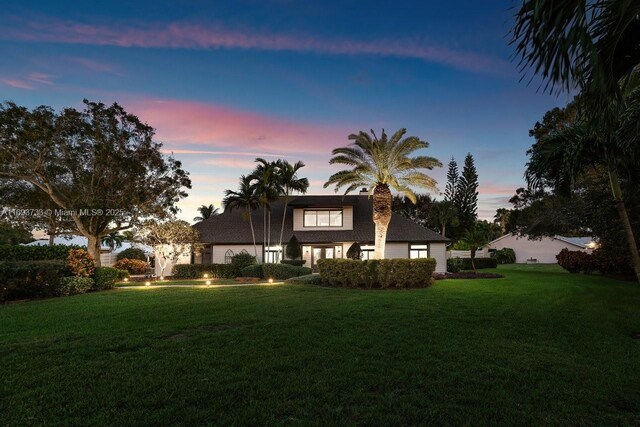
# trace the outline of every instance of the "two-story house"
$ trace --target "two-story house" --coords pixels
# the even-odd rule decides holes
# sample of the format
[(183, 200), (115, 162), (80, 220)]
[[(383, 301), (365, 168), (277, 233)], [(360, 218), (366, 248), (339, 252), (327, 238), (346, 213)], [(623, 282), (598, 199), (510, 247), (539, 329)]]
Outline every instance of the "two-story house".
[[(283, 247), (294, 234), (301, 244), (306, 266), (315, 266), (318, 260), (328, 258), (345, 258), (348, 249), (356, 241), (362, 246), (364, 260), (373, 256), (374, 242), (374, 224), (372, 220), (372, 200), (364, 192), (357, 195), (302, 195), (290, 196), (284, 226)], [(232, 256), (244, 251), (253, 255), (254, 247), (250, 225), (245, 212), (233, 209), (193, 225), (200, 233), (203, 251), (194, 257), (194, 263), (229, 263)], [(388, 228), (385, 252), (385, 258), (414, 258), (431, 257), (437, 260), (436, 272), (446, 272), (446, 245), (449, 239), (404, 217), (394, 213)], [(279, 262), (284, 249), (278, 246), (283, 216), (284, 200), (272, 203), (270, 208), (271, 227), (265, 239), (263, 209), (252, 212), (258, 261)]]

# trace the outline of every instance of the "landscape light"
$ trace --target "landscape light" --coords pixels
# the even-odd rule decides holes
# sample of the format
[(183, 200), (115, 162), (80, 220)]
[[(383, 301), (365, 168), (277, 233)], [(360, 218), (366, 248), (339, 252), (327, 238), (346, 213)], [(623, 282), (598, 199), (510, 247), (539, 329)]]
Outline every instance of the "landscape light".
[(125, 277), (124, 280), (124, 282), (128, 282), (129, 280), (129, 278)]
[(160, 279), (161, 281), (164, 280), (164, 276), (160, 276)]
[(146, 281), (145, 284), (145, 286), (150, 286), (151, 284), (151, 282), (150, 281)]
[(203, 276), (204, 278), (208, 278), (209, 276), (206, 272)]
[(273, 283), (273, 278), (269, 278), (268, 281), (269, 283)]
[(211, 281), (209, 280), (207, 280), (206, 283), (206, 285), (211, 285)]

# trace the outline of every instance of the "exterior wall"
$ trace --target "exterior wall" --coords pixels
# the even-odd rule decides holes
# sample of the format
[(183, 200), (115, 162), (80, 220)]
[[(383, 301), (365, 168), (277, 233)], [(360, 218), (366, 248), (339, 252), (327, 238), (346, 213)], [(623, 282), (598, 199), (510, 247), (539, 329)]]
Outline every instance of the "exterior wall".
[(446, 243), (429, 243), (429, 257), (436, 259), (436, 267), (435, 272), (441, 273), (445, 273), (447, 268), (446, 267), (447, 252), (446, 251)]
[[(234, 255), (239, 253), (243, 250), (254, 256), (254, 247), (251, 243), (250, 245), (213, 245), (212, 250), (211, 263), (216, 264), (225, 264), (225, 257), (226, 251), (230, 249), (233, 251)], [(262, 245), (256, 245), (258, 254), (257, 259), (258, 263), (262, 262)]]
[(409, 258), (409, 247), (408, 243), (386, 243), (385, 248), (385, 255), (384, 253), (386, 259), (401, 258)]
[[(342, 206), (343, 214), (343, 227), (304, 227), (304, 209), (300, 208), (293, 209), (293, 230), (298, 232), (311, 231), (343, 230), (353, 230), (353, 206)], [(299, 235), (303, 237), (303, 234)]]
[(485, 247), (492, 249), (497, 249), (510, 248), (514, 250), (516, 255), (516, 263), (526, 263), (528, 259), (534, 258), (539, 263), (557, 263), (556, 256), (562, 249), (566, 248), (573, 251), (579, 250), (588, 251), (579, 247), (560, 240), (549, 237), (544, 237), (540, 240), (530, 240), (526, 237), (509, 235), (489, 244)]

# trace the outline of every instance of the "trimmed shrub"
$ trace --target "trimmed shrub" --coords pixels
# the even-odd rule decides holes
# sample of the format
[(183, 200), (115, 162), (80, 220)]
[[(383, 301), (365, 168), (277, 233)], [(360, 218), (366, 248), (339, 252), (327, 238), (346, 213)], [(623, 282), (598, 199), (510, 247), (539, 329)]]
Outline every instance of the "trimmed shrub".
[(456, 273), (460, 272), (463, 269), (464, 265), (464, 261), (460, 258), (450, 258), (448, 259), (447, 260), (447, 272)]
[(145, 261), (140, 260), (136, 259), (130, 259), (124, 258), (117, 261), (113, 266), (115, 268), (119, 270), (125, 270), (131, 274), (142, 274), (146, 273), (150, 265)]
[(284, 282), (294, 284), (313, 285), (323, 285), (323, 280), (319, 274), (309, 274), (306, 275), (290, 278)]
[(241, 277), (271, 278), (277, 280), (283, 280), (304, 275), (308, 275), (312, 272), (310, 268), (285, 264), (265, 263), (267, 264), (259, 264), (246, 267), (241, 271)]
[(606, 275), (612, 275), (630, 277), (634, 277), (634, 271), (629, 258), (623, 255), (612, 254), (597, 250), (591, 253), (592, 254), (582, 251), (570, 251), (565, 248), (556, 257), (559, 265), (564, 269), (572, 273), (592, 273), (596, 271)]
[(119, 270), (115, 268), (109, 267), (96, 267), (93, 278), (94, 282), (91, 290), (100, 290), (111, 289), (115, 287), (115, 283), (129, 276), (129, 273), (125, 270)]
[(240, 276), (243, 277), (250, 277), (263, 278), (264, 276), (263, 270), (261, 264), (254, 264), (256, 265), (251, 265), (246, 267), (241, 270)]
[[(493, 258), (484, 258), (474, 258), (474, 262), (476, 269), (480, 269), (497, 268), (497, 260)], [(472, 270), (473, 268), (471, 261), (471, 258), (460, 258), (462, 261), (462, 270)]]
[(240, 275), (242, 269), (250, 265), (256, 264), (256, 257), (247, 253), (238, 253), (231, 258), (231, 264), (236, 276)]
[(511, 248), (504, 248), (490, 252), (490, 257), (496, 259), (498, 264), (511, 264), (516, 262), (516, 256), (515, 251)]
[(432, 257), (424, 259), (390, 259), (363, 261), (344, 259), (330, 259), (320, 260), (318, 264), (322, 280), (331, 286), (348, 287), (387, 288), (404, 288), (429, 286), (432, 282), (432, 276), (435, 270), (436, 262)]
[(145, 261), (147, 261), (147, 254), (141, 249), (132, 247), (122, 251), (117, 254), (117, 260), (126, 259), (135, 259)]
[(566, 248), (563, 248), (556, 256), (559, 265), (564, 269), (571, 273), (588, 272), (595, 270), (590, 254), (582, 251), (570, 251)]
[(66, 275), (67, 269), (64, 262), (60, 260), (46, 260), (42, 261), (6, 261), (0, 262), (0, 302), (22, 299), (46, 297), (54, 296), (58, 294), (57, 290), (62, 278)]
[(178, 264), (173, 266), (172, 274), (173, 278), (195, 279), (202, 278), (204, 274), (208, 274), (212, 278), (236, 278), (236, 272), (232, 264)]
[(306, 260), (302, 259), (284, 259), (280, 261), (283, 264), (287, 264), (295, 266), (303, 266), (306, 262)]
[(94, 284), (93, 278), (87, 277), (73, 276), (71, 277), (63, 277), (57, 289), (57, 295), (62, 296), (66, 296), (78, 294), (85, 293), (91, 289)]
[(95, 270), (95, 262), (92, 256), (84, 249), (73, 249), (69, 251), (66, 261), (66, 264), (71, 273), (75, 276), (88, 278), (92, 276)]
[(83, 247), (75, 245), (30, 246), (16, 245), (0, 245), (0, 261), (21, 261), (44, 260), (66, 260), (70, 250), (79, 249), (84, 249)]
[(356, 242), (354, 242), (349, 248), (347, 251), (346, 256), (348, 259), (355, 260), (361, 260), (362, 256), (362, 250), (360, 245)]
[(285, 253), (287, 257), (292, 260), (297, 260), (302, 258), (302, 247), (299, 242), (295, 235), (292, 235), (285, 249)]

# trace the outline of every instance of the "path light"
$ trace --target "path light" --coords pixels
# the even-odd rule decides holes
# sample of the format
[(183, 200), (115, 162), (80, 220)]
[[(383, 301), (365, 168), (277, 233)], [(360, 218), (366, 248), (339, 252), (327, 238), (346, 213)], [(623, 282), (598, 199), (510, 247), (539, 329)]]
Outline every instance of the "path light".
[(145, 284), (145, 286), (151, 286), (151, 282), (150, 281), (146, 281)]
[(206, 283), (206, 285), (211, 285), (211, 281), (209, 280), (207, 280)]
[(273, 283), (273, 278), (269, 278), (268, 281), (269, 283)]
[(206, 272), (203, 276), (205, 279), (209, 277), (209, 276)]
[(160, 279), (161, 281), (165, 279), (164, 276), (160, 276)]
[(129, 278), (125, 277), (124, 280), (124, 282), (128, 282), (129, 280)]

